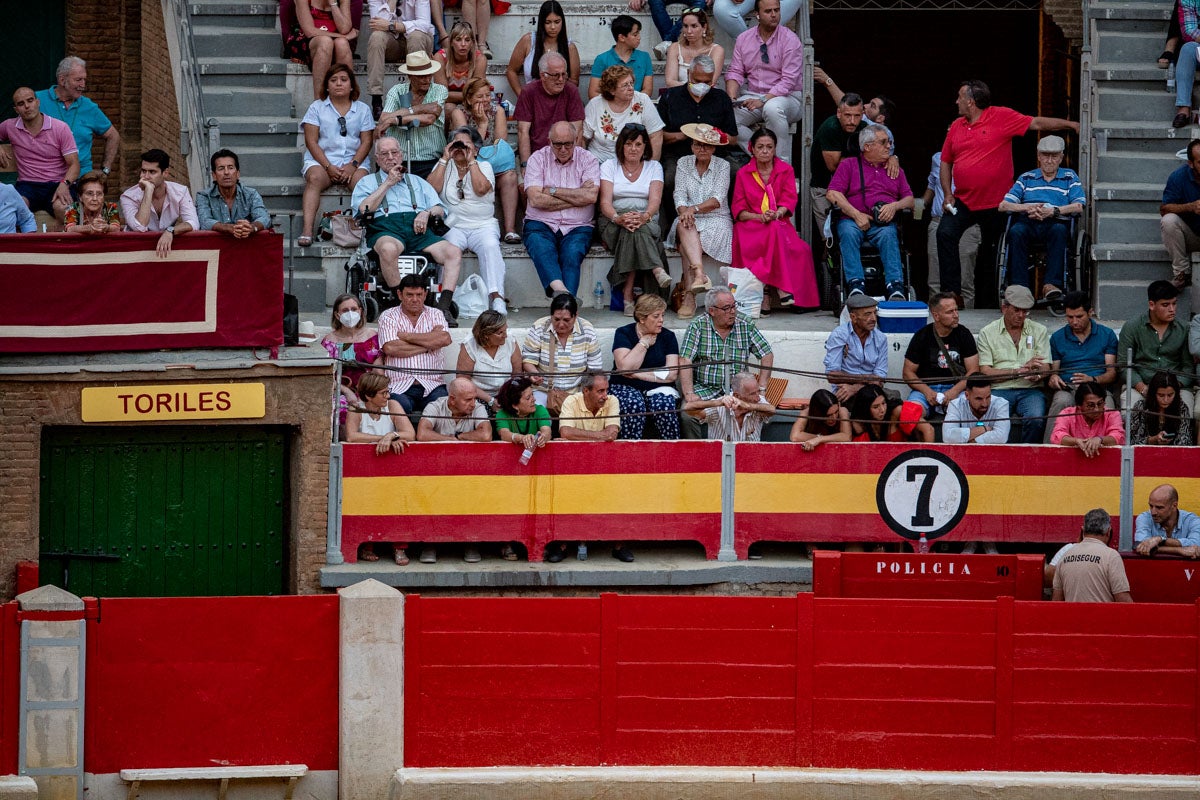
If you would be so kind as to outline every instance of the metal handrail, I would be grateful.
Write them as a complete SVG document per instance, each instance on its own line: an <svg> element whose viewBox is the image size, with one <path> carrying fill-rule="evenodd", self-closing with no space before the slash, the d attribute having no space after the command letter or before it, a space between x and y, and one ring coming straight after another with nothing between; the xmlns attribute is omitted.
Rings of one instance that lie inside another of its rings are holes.
<svg viewBox="0 0 1200 800"><path fill-rule="evenodd" d="M219 148L219 128L215 118L205 117L199 67L194 50L191 18L186 0L162 0L163 19L174 79L176 98L180 119L180 153L186 158L192 186L207 186L211 178L209 167L209 153Z"/></svg>
<svg viewBox="0 0 1200 800"><path fill-rule="evenodd" d="M1097 197L1093 178L1097 173L1097 160L1105 148L1105 142L1093 142L1092 121L1091 117L1095 102L1092 69L1092 54L1090 9L1093 0L1084 0L1083 9L1082 43L1080 53L1079 123L1080 129L1078 144L1079 149L1078 168L1081 184L1089 194L1084 220L1084 228L1094 248L1097 222ZM1083 288L1096 298L1097 269L1091 276L1092 285ZM1093 254L1088 252L1087 257L1091 258Z"/></svg>

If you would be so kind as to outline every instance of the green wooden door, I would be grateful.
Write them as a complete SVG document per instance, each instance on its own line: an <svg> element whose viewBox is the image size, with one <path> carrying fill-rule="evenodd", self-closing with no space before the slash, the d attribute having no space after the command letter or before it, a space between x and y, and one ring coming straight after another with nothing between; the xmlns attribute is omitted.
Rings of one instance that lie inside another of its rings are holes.
<svg viewBox="0 0 1200 800"><path fill-rule="evenodd" d="M277 429L223 426L124 428L46 428L42 438L40 512L40 570L42 584L55 584L81 596L197 596L283 593L286 589L284 516L286 477L286 435Z"/></svg>

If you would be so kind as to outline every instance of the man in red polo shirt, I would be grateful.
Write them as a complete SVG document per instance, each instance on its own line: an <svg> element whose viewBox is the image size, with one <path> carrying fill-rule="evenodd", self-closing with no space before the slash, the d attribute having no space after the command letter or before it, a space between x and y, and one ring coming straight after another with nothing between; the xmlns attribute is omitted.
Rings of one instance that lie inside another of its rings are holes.
<svg viewBox="0 0 1200 800"><path fill-rule="evenodd" d="M956 294L957 305L961 308L961 268L958 245L963 233L974 224L980 224L982 239L976 264L976 285L980 300L994 287L994 248L1003 231L1004 216L996 209L1015 178L1011 144L1013 139L1030 131L1079 130L1079 123L1052 117L1030 117L1007 107L992 106L990 92L984 81L968 80L960 84L957 99L958 118L949 128L941 153L940 181L945 199L945 211L936 236L942 290ZM986 297L992 306L995 302L994 297Z"/></svg>

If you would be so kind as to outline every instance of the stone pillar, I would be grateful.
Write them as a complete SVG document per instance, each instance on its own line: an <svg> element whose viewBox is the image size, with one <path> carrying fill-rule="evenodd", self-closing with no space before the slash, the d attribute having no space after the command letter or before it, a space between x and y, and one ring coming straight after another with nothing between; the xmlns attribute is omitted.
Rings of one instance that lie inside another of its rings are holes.
<svg viewBox="0 0 1200 800"><path fill-rule="evenodd" d="M399 591L371 578L340 590L339 765L339 800L377 800L388 797L392 779L397 769L403 765L404 689L404 597Z"/></svg>
<svg viewBox="0 0 1200 800"><path fill-rule="evenodd" d="M84 604L81 599L58 587L47 585L16 596L24 618L21 623L20 721L18 771L36 781L40 800L77 800L83 796L83 757L85 646Z"/></svg>

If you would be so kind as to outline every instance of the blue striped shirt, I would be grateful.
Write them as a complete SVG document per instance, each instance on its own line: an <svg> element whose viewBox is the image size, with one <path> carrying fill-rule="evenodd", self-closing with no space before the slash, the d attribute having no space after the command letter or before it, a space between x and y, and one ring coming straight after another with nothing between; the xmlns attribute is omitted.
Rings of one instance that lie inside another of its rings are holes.
<svg viewBox="0 0 1200 800"><path fill-rule="evenodd" d="M1076 203L1085 204L1085 194L1078 175L1071 169L1059 168L1053 181L1046 181L1043 177L1040 169L1031 170L1019 176L1016 182L1003 199L1007 202L1016 204L1029 203L1045 204L1060 207Z"/></svg>

